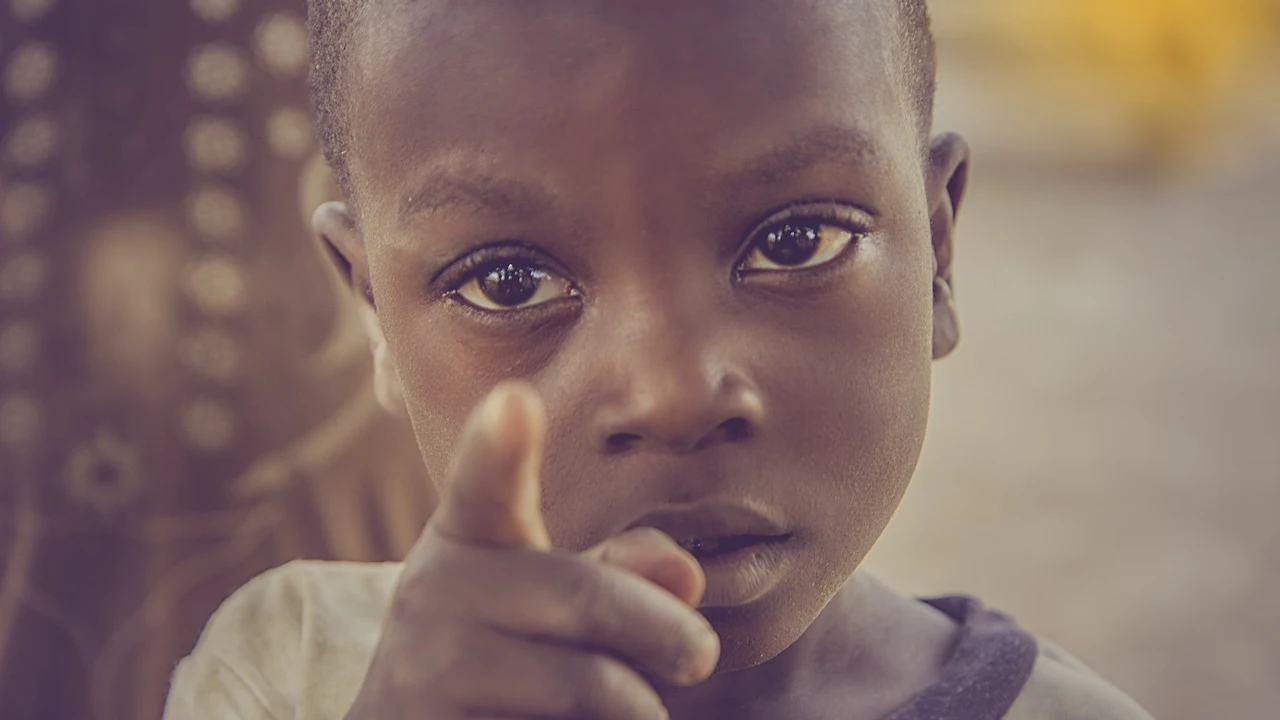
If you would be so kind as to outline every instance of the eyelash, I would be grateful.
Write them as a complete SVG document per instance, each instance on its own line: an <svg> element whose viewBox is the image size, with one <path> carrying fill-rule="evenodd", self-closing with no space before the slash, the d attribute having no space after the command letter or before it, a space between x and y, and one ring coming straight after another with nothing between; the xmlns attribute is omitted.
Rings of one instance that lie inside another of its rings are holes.
<svg viewBox="0 0 1280 720"><path fill-rule="evenodd" d="M449 292L455 292L465 282L473 278L477 272L499 262L518 260L540 269L547 269L543 254L532 247L510 242L496 242L473 250L469 254L450 265L438 275L435 281Z"/></svg>
<svg viewBox="0 0 1280 720"><path fill-rule="evenodd" d="M535 247L510 241L504 242L499 241L479 248L454 263L438 274L433 283L439 290L438 294L475 317L487 322L500 322L518 318L526 320L533 316L543 314L561 303L549 302L522 308L494 311L479 307L457 295L467 283L478 277L481 272L501 262L517 262L525 264L532 268L562 276L568 274L555 264L548 262L545 252L539 251Z"/></svg>
<svg viewBox="0 0 1280 720"><path fill-rule="evenodd" d="M771 213L762 221L757 222L747 234L747 241L739 248L734 270L734 279L741 282L753 275L775 276L793 280L813 280L839 267L842 263L871 231L869 225L875 214L841 202L828 200L801 202ZM526 263L528 267L563 276L567 273L548 261L545 253L532 246L510 242L495 242L477 249L440 272L432 283L442 290L437 293L476 317L488 322L498 322L517 319L526 320L533 315L542 314L560 304L554 301L521 308L495 311L479 307L458 296L459 291L482 271L497 263L514 261ZM796 219L840 227L853 235L853 239L835 257L817 266L779 271L743 270L768 229Z"/></svg>
<svg viewBox="0 0 1280 720"><path fill-rule="evenodd" d="M739 259L733 268L733 278L741 282L750 275L774 275L797 281L802 278L812 280L837 269L872 231L872 224L876 214L836 200L811 200L798 202L765 216L764 220L755 223L746 236L747 240L737 252ZM811 268L799 268L784 270L744 270L744 267L768 230L789 220L807 220L816 224L832 225L852 234L852 241L832 259Z"/></svg>

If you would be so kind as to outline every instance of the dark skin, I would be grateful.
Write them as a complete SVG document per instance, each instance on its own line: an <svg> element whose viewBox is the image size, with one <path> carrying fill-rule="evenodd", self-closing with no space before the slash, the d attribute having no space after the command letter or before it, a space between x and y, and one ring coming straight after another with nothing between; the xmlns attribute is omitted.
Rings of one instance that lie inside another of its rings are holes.
<svg viewBox="0 0 1280 720"><path fill-rule="evenodd" d="M380 398L408 416L443 502L408 560L392 615L352 718L395 717L410 707L417 717L659 717L664 706L672 717L882 717L933 680L953 638L948 620L881 587L857 569L899 504L917 461L926 425L932 360L950 352L956 340L950 281L954 218L964 190L969 150L955 135L925 142L901 81L884 59L894 56L885 2L743 0L576 3L441 0L404 4L375 1L356 39L350 160L357 213L335 202L317 210L315 223L362 302L375 352ZM762 507L792 532L784 578L753 601L722 608L701 603L705 578L697 561L660 532L628 528L646 511L697 504L711 498ZM486 412L467 417L498 386Z"/></svg>

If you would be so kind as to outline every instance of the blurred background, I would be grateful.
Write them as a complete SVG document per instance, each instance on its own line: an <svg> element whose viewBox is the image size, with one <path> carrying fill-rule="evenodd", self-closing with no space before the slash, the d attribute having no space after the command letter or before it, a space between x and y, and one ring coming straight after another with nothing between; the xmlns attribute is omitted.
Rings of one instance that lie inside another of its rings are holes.
<svg viewBox="0 0 1280 720"><path fill-rule="evenodd" d="M957 354L938 365L931 434L915 485L869 564L904 591L974 593L1085 660L1164 720L1275 717L1280 703L1280 305L1273 281L1280 272L1280 0L932 0L941 58L938 127L965 133L977 154L969 202L963 207L956 276L965 337ZM0 718L7 720L152 720L159 718L169 673L222 599L253 575L293 558L396 559L406 551L434 502L406 428L375 410L362 338L306 228L310 208L335 194L308 125L304 0L0 0Z"/></svg>

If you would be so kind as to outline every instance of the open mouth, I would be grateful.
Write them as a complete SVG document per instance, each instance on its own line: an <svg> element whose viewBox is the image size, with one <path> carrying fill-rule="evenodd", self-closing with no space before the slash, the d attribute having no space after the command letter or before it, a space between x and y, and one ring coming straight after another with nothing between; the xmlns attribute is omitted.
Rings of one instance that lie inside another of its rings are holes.
<svg viewBox="0 0 1280 720"><path fill-rule="evenodd" d="M706 538L698 538L680 542L679 545L699 560L718 559L745 550L762 545L780 543L789 539L790 535L774 535L742 534L729 536Z"/></svg>

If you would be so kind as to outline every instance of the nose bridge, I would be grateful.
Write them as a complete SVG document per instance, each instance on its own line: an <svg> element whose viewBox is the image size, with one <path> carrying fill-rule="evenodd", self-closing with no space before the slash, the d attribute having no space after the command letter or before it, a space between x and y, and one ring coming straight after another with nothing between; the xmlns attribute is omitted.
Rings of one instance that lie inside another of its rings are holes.
<svg viewBox="0 0 1280 720"><path fill-rule="evenodd" d="M602 394L602 402L596 413L596 429L603 449L609 452L640 449L679 453L694 451L719 442L741 440L751 435L762 419L762 401L743 369L735 364L719 321L707 310L716 304L713 299L688 297L710 288L653 287L635 291L621 309L608 346L611 392Z"/></svg>
<svg viewBox="0 0 1280 720"><path fill-rule="evenodd" d="M690 403L704 401L715 385L720 372L712 350L713 340L709 335L709 328L699 327L677 307L672 307L666 312L646 313L635 318L635 324L630 333L634 337L627 345L627 351L619 355L623 385L636 407L654 407L684 400ZM680 305L669 295L662 304L673 306Z"/></svg>

